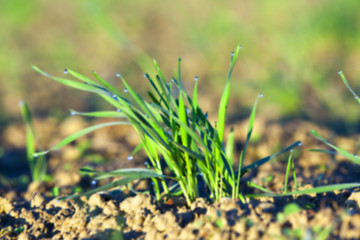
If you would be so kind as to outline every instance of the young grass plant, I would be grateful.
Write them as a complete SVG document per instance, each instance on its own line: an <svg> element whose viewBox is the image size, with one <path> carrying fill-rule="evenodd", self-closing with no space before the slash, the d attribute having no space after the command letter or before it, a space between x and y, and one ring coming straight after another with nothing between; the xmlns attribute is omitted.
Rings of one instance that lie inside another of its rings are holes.
<svg viewBox="0 0 360 240"><path fill-rule="evenodd" d="M204 192L210 200L217 201L224 197L238 198L245 201L241 188L242 176L246 173L258 167L281 154L301 145L301 142L295 142L279 152L259 160L247 166L243 166L246 150L251 137L255 119L256 107L261 94L256 99L250 117L245 145L240 156L238 167L234 169L234 134L232 129L228 137L227 146L224 141L224 133L227 107L230 91L230 78L241 48L240 45L231 55L230 67L226 83L219 106L218 121L213 126L198 104L197 99L198 78L196 77L192 98L187 92L183 84L181 74L181 58L178 62L178 74L168 82L157 63L154 63L157 74L155 78L151 78L148 74L144 75L152 87L152 91L148 91L149 102L140 96L127 82L120 73L115 75L121 79L125 87L123 92L118 90L94 72L93 75L96 81L90 79L70 69L66 69L66 73L78 80L53 77L33 65L34 70L67 86L89 92L96 93L117 110L111 111L105 111L82 113L71 110L71 115L81 115L93 117L117 117L120 121L99 124L82 130L66 138L49 150L37 153L37 155L42 155L65 145L83 135L102 127L126 124L131 125L137 133L141 140L141 144L134 151L143 148L149 159L146 169L121 169L110 172L102 172L86 169L79 170L96 175L97 179L115 177L122 177L121 179L84 193L60 198L67 199L89 194L128 184L137 179L150 178L153 182L155 195L158 200L180 194L185 198L187 205L189 205ZM162 159L171 172L170 176L164 173L164 165ZM259 188L255 183L247 182L248 186ZM265 190L267 194L274 194ZM205 187L200 183L205 182Z"/></svg>
<svg viewBox="0 0 360 240"><path fill-rule="evenodd" d="M33 181L42 181L46 180L48 176L46 174L47 168L47 164L46 160L44 156L39 156L39 157L34 154L35 152L35 137L36 139L35 131L33 125L31 114L30 110L27 103L24 101L20 101L19 104L20 109L21 113L26 125L26 141L27 159L29 164L32 180Z"/></svg>
<svg viewBox="0 0 360 240"><path fill-rule="evenodd" d="M356 155L357 154L352 154L347 151L336 146L331 143L324 138L317 132L314 130L310 130L311 134L313 135L318 139L336 151L335 152L336 153L341 155L345 157L351 161L357 164L360 164L360 156ZM346 86L353 95L355 99L358 103L360 103L360 99L359 97L351 87L347 79L342 71L340 70L338 73ZM329 152L328 150L311 149L311 151L321 152L326 153L331 153L333 154L334 152Z"/></svg>

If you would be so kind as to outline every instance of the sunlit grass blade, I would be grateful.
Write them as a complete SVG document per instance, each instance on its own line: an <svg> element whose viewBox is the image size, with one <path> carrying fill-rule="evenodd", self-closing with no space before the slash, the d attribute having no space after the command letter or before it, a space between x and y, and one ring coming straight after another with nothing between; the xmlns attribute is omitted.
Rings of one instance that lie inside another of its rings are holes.
<svg viewBox="0 0 360 240"><path fill-rule="evenodd" d="M340 70L339 69L338 73L342 79L344 83L349 90L353 95L357 102L360 103L360 99L359 97L351 87L343 72Z"/></svg>
<svg viewBox="0 0 360 240"><path fill-rule="evenodd" d="M139 145L138 143L138 145L129 155L129 156L133 156L139 151L143 148L144 144L142 141Z"/></svg>
<svg viewBox="0 0 360 240"><path fill-rule="evenodd" d="M234 164L234 151L235 139L234 128L232 128L231 127L230 132L227 138L226 149L226 154L229 161L229 164L232 165Z"/></svg>
<svg viewBox="0 0 360 240"><path fill-rule="evenodd" d="M68 73L69 74L76 78L85 83L90 83L94 85L98 85L99 84L95 81L85 76L70 69L66 69L66 70Z"/></svg>
<svg viewBox="0 0 360 240"><path fill-rule="evenodd" d="M114 87L105 80L98 75L93 71L92 73L95 78L107 89L111 92L119 96L121 96L121 93Z"/></svg>
<svg viewBox="0 0 360 240"><path fill-rule="evenodd" d="M158 174L156 171L149 169L132 168L122 169L118 169L113 171L107 172L103 172L94 170L87 168L80 168L80 172L85 173L97 175L98 176L94 179L103 179L113 177L127 177L135 179L150 178L163 178L168 177L162 174Z"/></svg>
<svg viewBox="0 0 360 240"><path fill-rule="evenodd" d="M185 109L185 105L181 92L180 92L178 100L179 100L178 114L179 116L180 121L182 121L184 125L188 125L186 107ZM188 135L186 129L182 127L180 127L180 136L182 141L182 145L183 145L186 147L190 146L189 145L188 139Z"/></svg>
<svg viewBox="0 0 360 240"><path fill-rule="evenodd" d="M159 126L161 125L158 120L155 116L154 114L155 112L151 110L145 102L138 93L136 93L130 85L126 82L124 78L121 78L126 88L136 102L149 118L152 119L154 126ZM150 123L152 122L148 121L149 124L152 124ZM156 127L154 127L154 130L156 130ZM160 131L157 132L160 133Z"/></svg>
<svg viewBox="0 0 360 240"><path fill-rule="evenodd" d="M79 112L71 109L70 112L71 115L79 115L91 117L97 117L114 118L125 118L126 116L124 113L116 111L104 111L86 112Z"/></svg>
<svg viewBox="0 0 360 240"><path fill-rule="evenodd" d="M230 67L227 78L226 84L221 97L218 113L218 137L220 142L222 142L224 134L225 120L226 113L228 101L230 93L230 81L231 75L237 59L241 47L240 44L232 55L231 60Z"/></svg>
<svg viewBox="0 0 360 240"><path fill-rule="evenodd" d="M335 150L341 155L352 161L357 164L360 164L360 157L356 155L350 153L332 144L325 139L318 133L314 130L310 130L311 134L313 135L321 141L323 142Z"/></svg>
<svg viewBox="0 0 360 240"><path fill-rule="evenodd" d="M265 188L258 185L253 182L247 181L246 184L251 187L255 188L266 193L273 194L273 192Z"/></svg>
<svg viewBox="0 0 360 240"><path fill-rule="evenodd" d="M238 170L239 173L241 173L241 171L243 163L246 153L247 149L252 133L255 120L256 110L257 105L259 97L261 97L263 96L259 94L255 101L249 120L248 126L247 135L244 147L240 156ZM238 196L239 187L242 174L238 174L236 182L235 191L235 196Z"/></svg>
<svg viewBox="0 0 360 240"><path fill-rule="evenodd" d="M198 86L198 79L196 79L195 82L195 84L193 92L192 104L194 113L195 113L195 117L198 111L198 102L197 98ZM194 120L196 120L195 118Z"/></svg>
<svg viewBox="0 0 360 240"><path fill-rule="evenodd" d="M96 85L92 85L88 83L88 84L77 81L66 79L62 78L54 77L35 66L32 66L32 68L43 75L47 77L49 77L58 82L69 87L70 87L84 91L90 92L97 93L109 94L109 92L105 90L100 88Z"/></svg>
<svg viewBox="0 0 360 240"><path fill-rule="evenodd" d="M293 196L311 194L318 194L327 192L331 192L339 190L343 190L347 189L360 187L360 183L345 183L341 184L336 184L323 186L307 189L300 190L288 192L286 193L275 193L255 194L249 194L245 196L248 197L253 198L260 197L276 197L289 196Z"/></svg>
<svg viewBox="0 0 360 240"><path fill-rule="evenodd" d="M34 153L34 156L38 156L47 154L48 152L56 150L64 146L80 137L98 129L109 126L120 125L132 125L128 122L109 122L107 123L99 124L86 128L75 133L67 137L61 141L49 150L40 152Z"/></svg>
<svg viewBox="0 0 360 240"><path fill-rule="evenodd" d="M104 191L121 186L128 184L137 179L132 178L128 178L126 177L104 185L93 189L82 193L78 193L67 196L61 197L56 200L60 200L59 201L72 199L77 198L84 196L88 196L87 197L95 193L102 191Z"/></svg>
<svg viewBox="0 0 360 240"><path fill-rule="evenodd" d="M292 163L293 162L292 159L293 151L290 151L290 155L289 155L287 167L285 177L284 189L284 193L287 193L288 186L289 174L291 169Z"/></svg>

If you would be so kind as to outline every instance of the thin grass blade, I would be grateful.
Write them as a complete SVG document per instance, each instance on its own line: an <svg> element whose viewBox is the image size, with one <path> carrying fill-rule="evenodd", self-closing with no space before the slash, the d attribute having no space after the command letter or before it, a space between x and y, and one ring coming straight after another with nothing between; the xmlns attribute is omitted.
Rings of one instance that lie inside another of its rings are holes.
<svg viewBox="0 0 360 240"><path fill-rule="evenodd" d="M265 188L258 185L253 182L247 181L246 184L251 187L255 188L266 193L273 194L273 192Z"/></svg>
<svg viewBox="0 0 360 240"><path fill-rule="evenodd" d="M40 152L34 153L34 156L38 156L47 154L48 152L56 150L64 146L80 137L98 129L109 126L120 125L132 125L128 122L109 122L107 123L99 124L86 128L71 135L67 137L61 141L49 150Z"/></svg>
<svg viewBox="0 0 360 240"><path fill-rule="evenodd" d="M80 168L80 172L84 173L97 175L98 176L94 179L103 179L113 177L127 177L135 179L150 178L163 178L168 177L162 174L158 174L156 171L149 169L132 168L122 169L118 169L113 171L107 172L98 171L87 168Z"/></svg>
<svg viewBox="0 0 360 240"><path fill-rule="evenodd" d="M272 197L293 196L299 195L314 194L318 194L327 192L331 192L339 190L343 190L347 189L360 187L360 183L345 183L341 184L338 184L323 186L313 188L309 189L300 190L284 193L276 193L256 194L249 194L245 196L248 197L253 198L260 197Z"/></svg>
<svg viewBox="0 0 360 240"><path fill-rule="evenodd" d="M107 89L111 92L119 96L121 96L121 94L118 90L105 80L98 75L93 71L92 73L95 78Z"/></svg>
<svg viewBox="0 0 360 240"><path fill-rule="evenodd" d="M321 141L323 142L335 150L341 155L352 161L357 164L360 164L360 157L356 155L350 153L338 147L337 147L329 142L325 139L318 133L314 130L310 130L311 134L313 135Z"/></svg>
<svg viewBox="0 0 360 240"><path fill-rule="evenodd" d="M309 149L309 151L314 152L324 153L332 155L335 155L339 153L333 150L316 149Z"/></svg>
<svg viewBox="0 0 360 240"><path fill-rule="evenodd" d="M78 89L84 91L90 92L97 93L109 94L109 92L104 89L99 88L97 85L92 85L88 83L84 83L72 80L55 77L54 77L35 66L33 66L33 69L45 76L51 78L56 81L62 84L72 88Z"/></svg>
<svg viewBox="0 0 360 240"><path fill-rule="evenodd" d="M246 166L247 167L242 168L241 173L241 175L243 175L247 172L259 167L272 159L282 154L283 153L288 151L294 148L302 145L300 141L297 141L278 152L267 157L261 159L251 164Z"/></svg>
<svg viewBox="0 0 360 240"><path fill-rule="evenodd" d="M229 160L229 164L232 165L234 164L234 152L235 138L234 129L233 126L230 130L230 132L227 139L226 151L227 159Z"/></svg>
<svg viewBox="0 0 360 240"><path fill-rule="evenodd" d="M230 66L224 91L223 91L220 102L218 113L218 137L220 142L224 141L223 140L225 123L225 119L228 101L230 93L230 81L231 75L237 59L241 47L240 44L232 55Z"/></svg>
<svg viewBox="0 0 360 240"><path fill-rule="evenodd" d="M84 196L88 196L87 197L95 193L102 191L106 191L110 189L114 188L128 184L137 179L129 178L122 178L122 179L109 183L99 187L82 193L78 193L67 196L61 197L56 200L60 200L59 201L72 199L77 198Z"/></svg>
<svg viewBox="0 0 360 240"><path fill-rule="evenodd" d="M26 127L26 140L27 154L28 162L29 160L30 164L33 164L34 160L34 156L33 155L35 151L35 132L33 126L31 114L28 106L26 102L25 101L21 101L20 100L19 105L23 119L24 119Z"/></svg>
<svg viewBox="0 0 360 240"><path fill-rule="evenodd" d="M124 113L116 111L104 111L86 112L79 112L71 109L70 112L71 115L80 115L89 117L114 118L126 118L126 116Z"/></svg>
<svg viewBox="0 0 360 240"><path fill-rule="evenodd" d="M288 192L287 191L288 185L289 175L292 163L292 157L293 151L290 151L290 155L289 155L287 167L285 177L284 189L284 193Z"/></svg>
<svg viewBox="0 0 360 240"><path fill-rule="evenodd" d="M85 76L70 69L67 69L67 72L74 77L86 83L91 83L91 84L99 86L97 82Z"/></svg>
<svg viewBox="0 0 360 240"><path fill-rule="evenodd" d="M351 87L347 79L342 71L340 70L338 73L342 79L344 83L349 90L353 95L357 102L360 103L360 99L359 97Z"/></svg>

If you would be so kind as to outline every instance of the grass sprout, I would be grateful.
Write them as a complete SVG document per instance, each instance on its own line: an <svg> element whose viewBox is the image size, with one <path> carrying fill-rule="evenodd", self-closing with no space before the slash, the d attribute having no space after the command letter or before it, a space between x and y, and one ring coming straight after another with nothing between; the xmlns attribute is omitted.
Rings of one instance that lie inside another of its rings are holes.
<svg viewBox="0 0 360 240"><path fill-rule="evenodd" d="M196 79L192 96L190 96L184 87L181 72L181 59L178 60L178 74L169 81L165 77L156 61L154 61L156 76L151 78L149 74L144 75L152 88L148 92L149 102L138 94L128 83L121 74L117 74L127 91L120 91L94 72L92 73L95 80L90 79L70 69L67 69L67 76L73 76L74 80L66 79L52 76L35 66L32 68L41 74L69 87L97 94L113 107L115 111L103 111L84 113L71 110L71 115L80 115L94 117L117 117L119 121L99 124L82 130L69 136L50 149L36 154L43 155L53 150L58 149L79 137L103 127L127 124L131 125L141 139L141 143L133 152L137 152L141 147L147 155L149 161L146 169L120 169L109 172L101 172L86 168L79 169L81 172L96 175L96 179L115 177L120 179L84 193L67 196L59 199L68 199L81 196L87 196L96 192L126 185L135 180L147 178L152 180L155 197L160 200L164 197L183 195L188 206L197 198L205 194L207 198L213 201L219 201L223 196L244 201L246 197L306 194L310 192L320 192L351 187L355 187L355 184L339 185L332 187L325 187L275 194L251 182L246 185L258 189L266 193L243 195L241 185L244 184L242 178L246 173L255 169L268 162L272 159L301 145L301 142L295 142L278 152L247 165L243 166L247 148L252 134L255 120L257 103L262 94L257 95L251 112L245 145L241 152L237 168L235 164L234 129L231 129L226 142L224 141L226 116L227 107L231 89L230 80L241 46L238 46L231 55L230 66L224 90L218 108L218 120L214 125L210 122L197 102L198 77ZM169 169L172 174L165 174L165 168Z"/></svg>
<svg viewBox="0 0 360 240"><path fill-rule="evenodd" d="M33 124L31 113L27 103L24 101L20 101L19 104L20 110L26 126L26 142L27 158L29 165L30 170L32 179L32 181L42 181L47 180L48 176L46 175L47 167L47 163L45 157L46 156L35 154L35 142L36 136Z"/></svg>
<svg viewBox="0 0 360 240"><path fill-rule="evenodd" d="M359 155L350 153L347 151L334 145L321 136L319 133L314 130L310 130L311 134L324 143L333 149L335 152L327 150L319 149L311 149L311 151L313 151L331 154L338 154L343 156L356 164L360 164L360 157ZM338 73L346 86L353 95L355 99L360 104L360 100L358 96L355 92L351 87L347 80L347 79L341 69Z"/></svg>

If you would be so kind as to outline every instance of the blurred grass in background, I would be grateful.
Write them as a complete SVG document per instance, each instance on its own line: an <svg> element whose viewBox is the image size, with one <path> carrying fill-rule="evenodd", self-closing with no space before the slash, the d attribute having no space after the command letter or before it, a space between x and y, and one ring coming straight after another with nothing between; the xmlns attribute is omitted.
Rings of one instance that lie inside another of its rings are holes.
<svg viewBox="0 0 360 240"><path fill-rule="evenodd" d="M20 99L25 99L32 108L34 115L64 117L70 107L82 111L103 108L102 103L91 96L61 86L40 76L30 68L32 63L58 77L68 67L89 76L93 70L113 83L119 80L114 76L119 71L131 85L145 88L143 75L145 71L152 73L152 58L156 59L169 78L176 67L177 57L182 57L185 82L191 87L194 75L199 76L199 90L204 102L209 104L204 110L216 111L218 106L211 104L218 102L228 71L230 51L240 44L244 47L234 73L229 111L233 118L247 116L250 110L241 113L239 109L248 109L259 92L265 95L259 110L270 119L298 117L328 124L335 128L350 131L358 127L358 108L337 74L337 69L343 69L355 90L360 88L360 6L358 0L337 1L287 1L283 0L265 1L174 1L94 1L42 0L26 1L14 0L10 1L0 0L0 101L0 123L5 126L14 118L20 119L17 104Z"/></svg>

